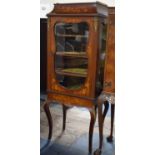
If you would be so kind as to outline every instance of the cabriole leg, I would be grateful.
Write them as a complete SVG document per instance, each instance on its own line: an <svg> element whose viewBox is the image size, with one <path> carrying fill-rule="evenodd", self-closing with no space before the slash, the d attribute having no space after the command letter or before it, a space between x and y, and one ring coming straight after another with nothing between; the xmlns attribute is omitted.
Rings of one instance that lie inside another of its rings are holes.
<svg viewBox="0 0 155 155"><path fill-rule="evenodd" d="M98 107L99 105L98 112L99 126L99 130L100 140L99 149L102 150L103 140L103 127L105 118L109 108L109 104L108 101L104 101L102 105L102 103L99 103ZM102 106L104 103L104 108L105 106L104 111L102 115Z"/></svg>
<svg viewBox="0 0 155 155"><path fill-rule="evenodd" d="M111 128L110 135L111 136L107 137L107 141L110 142L114 141L113 140L113 132L114 120L115 106L115 104L111 104Z"/></svg>
<svg viewBox="0 0 155 155"><path fill-rule="evenodd" d="M63 111L63 124L62 133L66 128L66 118L68 107L64 105L62 105Z"/></svg>
<svg viewBox="0 0 155 155"><path fill-rule="evenodd" d="M50 111L49 106L51 102L47 101L45 101L44 106L44 110L46 114L48 121L49 129L48 140L51 140L52 136L52 117Z"/></svg>
<svg viewBox="0 0 155 155"><path fill-rule="evenodd" d="M89 152L91 155L92 149L92 145L93 135L94 127L96 119L96 108L95 106L92 110L88 110L90 111L91 120L90 121L89 134Z"/></svg>
<svg viewBox="0 0 155 155"><path fill-rule="evenodd" d="M103 127L105 118L109 108L109 104L108 101L104 101L104 103L102 99L99 99L97 103L98 107L98 117L99 131L99 147L94 153L94 155L101 155L103 142ZM105 107L104 110L103 114L102 115L103 103Z"/></svg>

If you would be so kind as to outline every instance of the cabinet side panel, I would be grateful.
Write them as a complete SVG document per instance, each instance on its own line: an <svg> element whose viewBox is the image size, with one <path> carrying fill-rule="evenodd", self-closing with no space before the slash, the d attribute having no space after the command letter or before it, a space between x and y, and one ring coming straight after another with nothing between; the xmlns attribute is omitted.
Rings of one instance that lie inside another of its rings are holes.
<svg viewBox="0 0 155 155"><path fill-rule="evenodd" d="M104 92L114 93L115 91L115 15L114 13L109 15L108 24L108 32L107 45L106 60L105 64L104 81Z"/></svg>

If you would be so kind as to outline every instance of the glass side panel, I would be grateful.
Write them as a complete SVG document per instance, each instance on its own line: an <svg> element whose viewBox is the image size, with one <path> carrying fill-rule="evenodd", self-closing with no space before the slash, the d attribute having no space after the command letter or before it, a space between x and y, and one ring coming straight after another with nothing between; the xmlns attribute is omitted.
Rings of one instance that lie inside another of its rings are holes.
<svg viewBox="0 0 155 155"><path fill-rule="evenodd" d="M105 59L106 45L107 29L107 24L103 23L101 23L100 28L100 39L99 50L100 48L99 53L99 62L98 71L98 75L96 85L96 95L98 96L101 92L103 88L103 81L104 69Z"/></svg>
<svg viewBox="0 0 155 155"><path fill-rule="evenodd" d="M86 52L87 48L89 33L89 28L87 23L83 22L79 23L57 23L55 26L55 34L56 48L55 63L55 67L56 77L60 85L61 85L69 89L79 89L84 84L87 77L88 67L88 60Z"/></svg>

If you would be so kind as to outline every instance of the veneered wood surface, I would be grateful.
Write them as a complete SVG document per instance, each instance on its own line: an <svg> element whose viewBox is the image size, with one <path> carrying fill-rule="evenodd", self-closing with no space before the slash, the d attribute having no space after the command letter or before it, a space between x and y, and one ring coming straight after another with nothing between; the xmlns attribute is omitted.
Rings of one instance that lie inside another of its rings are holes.
<svg viewBox="0 0 155 155"><path fill-rule="evenodd" d="M107 5L99 2L94 2L90 3L70 3L58 4L58 3L54 5L54 10L50 12L47 16L53 16L61 14L66 15L66 14L73 15L81 14L85 15L92 14L104 15L106 16L108 11L107 10Z"/></svg>
<svg viewBox="0 0 155 155"><path fill-rule="evenodd" d="M95 105L94 101L92 100L85 99L71 96L67 95L57 94L53 93L49 93L48 96L48 98L52 100L52 101L56 101L62 104L70 106L74 106L85 107L90 108L90 109L94 107Z"/></svg>
<svg viewBox="0 0 155 155"><path fill-rule="evenodd" d="M113 93L115 92L115 11L114 13L115 9L113 8L109 8L108 26L107 37L107 44L106 59L105 64L104 81L104 92Z"/></svg>

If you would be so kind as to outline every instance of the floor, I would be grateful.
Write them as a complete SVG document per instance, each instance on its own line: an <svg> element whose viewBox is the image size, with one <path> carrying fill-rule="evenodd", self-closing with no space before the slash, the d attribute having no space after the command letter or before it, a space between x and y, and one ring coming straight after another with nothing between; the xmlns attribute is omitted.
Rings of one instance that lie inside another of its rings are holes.
<svg viewBox="0 0 155 155"><path fill-rule="evenodd" d="M88 155L88 138L89 124L90 118L89 113L86 109L82 108L77 108L75 107L68 110L67 117L66 126L66 130L62 133L62 106L56 103L52 103L50 109L52 114L53 120L53 133L52 140L49 142L47 141L48 131L48 123L41 103L41 111L40 115L41 121L41 130L40 128L41 135L40 133L41 138L40 139L41 155ZM108 114L105 121L104 130L104 142L103 146L102 155L114 155L115 151L115 142L111 143L106 142L106 138L109 134L110 128L110 113L108 113ZM93 152L97 149L99 144L98 129L98 121L97 119L94 130L93 143ZM48 142L48 145L46 145L47 143Z"/></svg>

